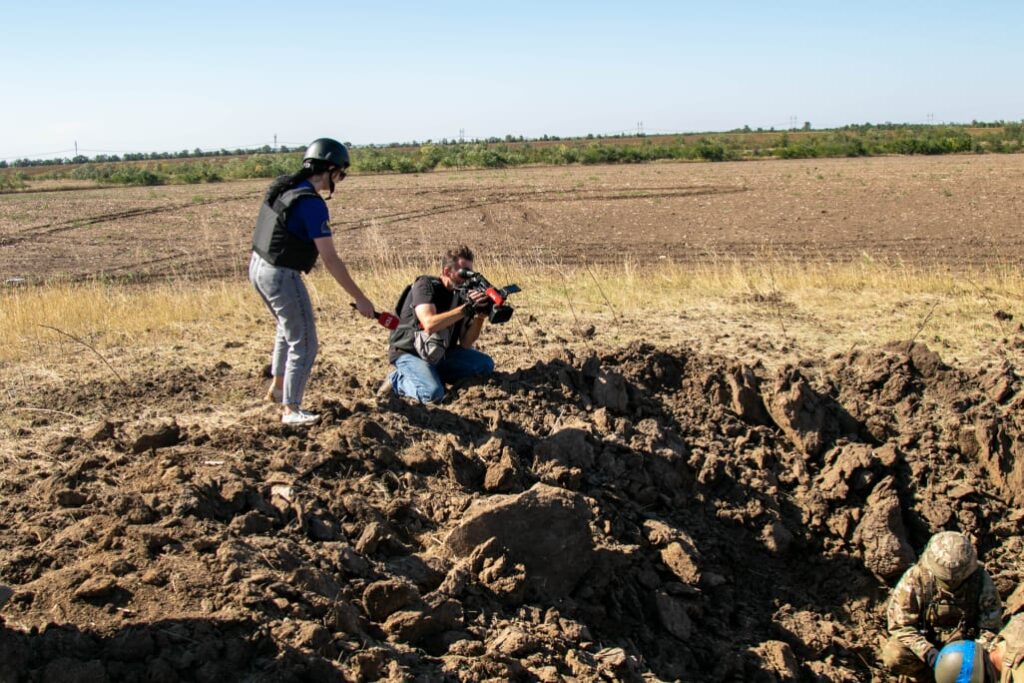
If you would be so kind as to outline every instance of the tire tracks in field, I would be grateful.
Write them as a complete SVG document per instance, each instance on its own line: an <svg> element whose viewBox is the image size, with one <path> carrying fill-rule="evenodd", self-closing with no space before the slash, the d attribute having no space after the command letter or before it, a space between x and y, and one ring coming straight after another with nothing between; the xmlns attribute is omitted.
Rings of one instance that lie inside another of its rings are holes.
<svg viewBox="0 0 1024 683"><path fill-rule="evenodd" d="M9 236L0 237L0 247L12 246L27 240L53 235L97 224L142 216L179 211L185 209L244 200L263 194L263 190L206 200L144 208L132 209L80 218L34 225L22 228Z"/></svg>
<svg viewBox="0 0 1024 683"><path fill-rule="evenodd" d="M197 257L182 253L175 253L132 263L116 265L97 271L60 276L54 280L63 283L88 283L100 281L127 284L144 284L152 282L178 280L183 281L196 280L208 280L245 273L246 265L232 267L222 254L210 254ZM160 264L174 264L174 267L151 270L145 269ZM42 284L46 279L41 279L30 284Z"/></svg>
<svg viewBox="0 0 1024 683"><path fill-rule="evenodd" d="M399 212L349 221L332 222L337 231L349 232L364 229L375 223L384 225L460 211L526 201L549 203L577 201L610 201L699 196L737 193L749 191L747 187L707 186L685 186L681 187L637 187L603 190L532 190L513 192L505 192L472 200L432 206L426 208ZM441 194L464 191L445 189Z"/></svg>
<svg viewBox="0 0 1024 683"><path fill-rule="evenodd" d="M731 194L748 191L745 187L697 185L693 186L652 186L594 189L497 190L489 188L459 187L416 188L410 194L420 196L483 193L475 198L455 200L422 208L333 223L335 232L354 232L378 224L387 225L456 212L524 202L550 203L584 201L615 201ZM230 267L219 268L216 264L224 255L193 256L185 252L176 252L132 263L113 265L100 271L66 278L76 282L114 277L140 282L172 278L176 274L185 273L190 277L213 277L236 271ZM262 195L264 190L260 190L198 202L192 201L147 208L133 209L25 227L8 237L0 237L0 248L13 246L24 241L75 230L93 225L149 215L179 211L191 208L250 199ZM148 269L163 265L158 272ZM359 192L365 188L352 188Z"/></svg>
<svg viewBox="0 0 1024 683"><path fill-rule="evenodd" d="M342 221L334 224L347 230L363 229L373 222L393 223L457 211L526 200L543 202L600 201L694 196L743 192L747 188L704 186L686 186L682 187L643 187L605 190L531 190L501 193L466 202L462 201L350 221ZM238 195L145 208L131 209L85 217L28 226L13 232L10 236L0 237L0 247L13 245L36 237L47 236L102 223L217 204L244 200L262 195L264 189ZM435 189L418 189L414 194L469 192L471 188L439 188Z"/></svg>

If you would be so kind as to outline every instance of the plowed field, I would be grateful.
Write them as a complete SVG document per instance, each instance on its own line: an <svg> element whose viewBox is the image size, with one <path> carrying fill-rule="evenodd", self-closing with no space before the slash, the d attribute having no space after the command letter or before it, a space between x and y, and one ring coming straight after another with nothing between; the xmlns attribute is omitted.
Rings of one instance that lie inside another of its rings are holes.
<svg viewBox="0 0 1024 683"><path fill-rule="evenodd" d="M440 244L464 240L493 257L541 262L699 261L780 259L837 262L865 258L915 264L971 265L1021 262L1024 242L1024 155L921 157L549 168L432 173L427 175L354 177L345 180L331 206L335 234L344 258L351 262L429 262ZM101 189L0 195L0 278L116 277L221 276L242 274L259 199L267 183L262 180L209 185Z"/></svg>

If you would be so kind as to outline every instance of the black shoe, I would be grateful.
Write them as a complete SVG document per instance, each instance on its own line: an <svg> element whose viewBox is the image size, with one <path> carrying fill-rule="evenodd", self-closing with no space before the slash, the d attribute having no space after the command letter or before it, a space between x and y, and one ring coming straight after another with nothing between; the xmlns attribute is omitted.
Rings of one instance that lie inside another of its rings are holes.
<svg viewBox="0 0 1024 683"><path fill-rule="evenodd" d="M375 393L375 397L379 402L386 401L394 395L394 388L389 378L386 377Z"/></svg>

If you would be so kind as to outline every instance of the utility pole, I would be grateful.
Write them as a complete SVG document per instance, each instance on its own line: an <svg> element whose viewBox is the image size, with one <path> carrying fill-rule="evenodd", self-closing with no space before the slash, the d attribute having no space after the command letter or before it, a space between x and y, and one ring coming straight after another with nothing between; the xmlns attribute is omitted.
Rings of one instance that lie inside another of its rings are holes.
<svg viewBox="0 0 1024 683"><path fill-rule="evenodd" d="M637 136L643 136L644 134L644 125L642 120L637 122Z"/></svg>
<svg viewBox="0 0 1024 683"><path fill-rule="evenodd" d="M78 149L77 140L74 141L75 154L76 158L78 155Z"/></svg>
<svg viewBox="0 0 1024 683"><path fill-rule="evenodd" d="M464 141L465 133L465 129L460 127L459 132L459 142L461 145Z"/></svg>
<svg viewBox="0 0 1024 683"><path fill-rule="evenodd" d="M273 136L274 142L274 147L276 150L277 146L277 135L276 132Z"/></svg>

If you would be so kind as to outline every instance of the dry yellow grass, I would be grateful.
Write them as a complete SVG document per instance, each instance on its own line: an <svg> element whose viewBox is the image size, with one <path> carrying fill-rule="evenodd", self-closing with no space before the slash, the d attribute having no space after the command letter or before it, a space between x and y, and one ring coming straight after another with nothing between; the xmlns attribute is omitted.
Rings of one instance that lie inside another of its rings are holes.
<svg viewBox="0 0 1024 683"><path fill-rule="evenodd" d="M623 343L637 339L672 342L685 340L741 356L749 354L748 340L773 340L775 346L807 354L826 354L854 346L916 337L965 362L1018 350L1000 341L1017 335L1018 322L996 319L996 310L1014 311L1024 297L1024 272L1011 268L957 272L876 264L868 260L852 264L796 264L766 261L756 265L722 262L698 266L664 263L640 268L633 264L565 267L513 261L479 264L498 286L517 281L525 290L512 299L520 311L508 330L523 332L531 316L543 327L561 331L568 344L576 328L596 324L604 342ZM71 284L9 290L0 294L0 359L6 366L27 359L40 361L57 352L66 356L69 345L104 349L175 344L197 332L213 340L248 330L257 334L270 324L268 314L247 281L179 281L145 285ZM380 309L390 309L403 285L418 273L383 253L378 265L353 273ZM323 271L307 279L324 328L351 314L346 296Z"/></svg>

